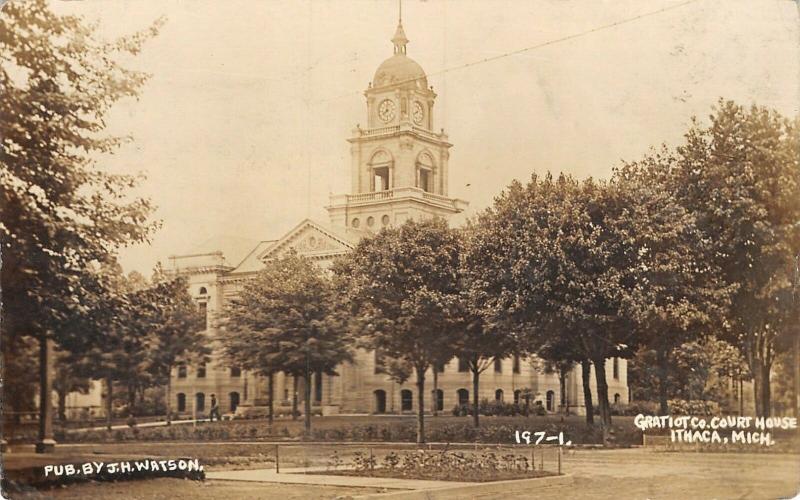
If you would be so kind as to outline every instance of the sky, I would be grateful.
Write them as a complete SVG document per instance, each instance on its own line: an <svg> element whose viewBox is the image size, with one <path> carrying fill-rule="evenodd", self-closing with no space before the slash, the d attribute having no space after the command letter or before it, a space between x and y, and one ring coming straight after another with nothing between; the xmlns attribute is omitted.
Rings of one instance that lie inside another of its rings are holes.
<svg viewBox="0 0 800 500"><path fill-rule="evenodd" d="M132 195L149 197L158 208L154 216L163 224L150 243L121 250L123 268L148 273L171 255L222 250L234 266L257 241L277 239L307 216L326 223L328 195L349 190L349 137L356 124L367 122L363 93L380 63L390 56L398 14L397 0L50 0L54 10L99 22L101 35L112 38L142 30L163 15L167 22L139 56L125 61L126 66L152 74L138 98L119 102L108 117L109 132L133 138L113 155L96 158L100 167L147 177ZM719 97L768 106L792 117L800 104L800 27L797 3L791 0L608 0L405 0L402 21L409 40L408 55L423 66L438 96L434 110L437 130L444 127L453 145L450 158L450 195L471 202L461 220L485 208L514 179L527 180L532 173L565 172L577 177L608 177L614 165L641 158L652 146L680 144L693 115L705 121Z"/></svg>

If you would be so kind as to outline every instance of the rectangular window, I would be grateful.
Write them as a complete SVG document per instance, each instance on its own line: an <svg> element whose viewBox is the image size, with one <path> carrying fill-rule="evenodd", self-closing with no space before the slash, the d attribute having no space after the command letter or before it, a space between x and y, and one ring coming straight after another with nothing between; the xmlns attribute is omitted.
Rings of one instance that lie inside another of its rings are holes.
<svg viewBox="0 0 800 500"><path fill-rule="evenodd" d="M314 399L316 403L321 403L323 395L323 380L321 371L314 374Z"/></svg>
<svg viewBox="0 0 800 500"><path fill-rule="evenodd" d="M461 372L468 372L469 370L469 364L467 359L459 356L458 361L458 371Z"/></svg>
<svg viewBox="0 0 800 500"><path fill-rule="evenodd" d="M204 329L208 329L208 322L207 303L205 302L200 302L198 306L199 306L199 311L203 318Z"/></svg>
<svg viewBox="0 0 800 500"><path fill-rule="evenodd" d="M419 180L418 187L427 192L431 192L430 185L430 171L421 168L419 171Z"/></svg>
<svg viewBox="0 0 800 500"><path fill-rule="evenodd" d="M445 369L445 363L440 363L435 365L435 369L437 373L444 373Z"/></svg>
<svg viewBox="0 0 800 500"><path fill-rule="evenodd" d="M498 358L497 357L494 361L494 372L497 373L502 373L502 360Z"/></svg>
<svg viewBox="0 0 800 500"><path fill-rule="evenodd" d="M187 376L187 369L186 365L182 365L184 364L178 366L178 372L177 374L178 378L186 378Z"/></svg>
<svg viewBox="0 0 800 500"><path fill-rule="evenodd" d="M198 366L196 377L199 378L205 378L206 376L206 365L207 364L203 363Z"/></svg>
<svg viewBox="0 0 800 500"><path fill-rule="evenodd" d="M518 355L514 355L513 360L513 373L518 374L520 373L520 356Z"/></svg>
<svg viewBox="0 0 800 500"><path fill-rule="evenodd" d="M613 358L613 378L615 379L619 379L619 361L617 357Z"/></svg>
<svg viewBox="0 0 800 500"><path fill-rule="evenodd" d="M374 353L374 374L379 374L384 373L384 362L382 354L376 349Z"/></svg>
<svg viewBox="0 0 800 500"><path fill-rule="evenodd" d="M231 370L231 377L237 378L241 376L241 368L239 367L232 367Z"/></svg>
<svg viewBox="0 0 800 500"><path fill-rule="evenodd" d="M373 191L385 191L389 189L389 171L388 167L380 167L373 170L374 174L374 181Z"/></svg>

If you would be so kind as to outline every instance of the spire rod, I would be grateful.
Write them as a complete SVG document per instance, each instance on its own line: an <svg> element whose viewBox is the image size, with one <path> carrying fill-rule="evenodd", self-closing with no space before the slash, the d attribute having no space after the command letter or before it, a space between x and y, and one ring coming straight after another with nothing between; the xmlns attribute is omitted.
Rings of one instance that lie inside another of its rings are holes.
<svg viewBox="0 0 800 500"><path fill-rule="evenodd" d="M409 40L407 38L404 32L402 24L402 0L399 0L399 8L398 25L395 34L392 39L395 54L406 54L406 46Z"/></svg>

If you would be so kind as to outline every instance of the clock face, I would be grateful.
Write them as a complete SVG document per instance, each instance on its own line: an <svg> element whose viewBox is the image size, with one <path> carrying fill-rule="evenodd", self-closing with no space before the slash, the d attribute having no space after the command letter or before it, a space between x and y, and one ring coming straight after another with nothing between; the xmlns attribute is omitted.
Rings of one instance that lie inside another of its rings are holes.
<svg viewBox="0 0 800 500"><path fill-rule="evenodd" d="M424 117L424 109L421 103L416 100L413 104L413 108L412 113L414 123L418 125L422 124Z"/></svg>
<svg viewBox="0 0 800 500"><path fill-rule="evenodd" d="M394 119L395 115L395 109L396 107L394 102L388 99L381 101L379 106L378 113L381 120L385 122L388 122Z"/></svg>

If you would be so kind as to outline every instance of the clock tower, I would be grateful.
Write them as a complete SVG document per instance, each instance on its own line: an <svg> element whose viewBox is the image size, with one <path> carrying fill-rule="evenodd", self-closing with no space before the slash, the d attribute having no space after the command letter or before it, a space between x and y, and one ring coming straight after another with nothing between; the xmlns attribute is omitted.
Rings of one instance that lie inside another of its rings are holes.
<svg viewBox="0 0 800 500"><path fill-rule="evenodd" d="M333 195L327 208L333 225L353 231L377 232L383 227L399 224L410 218L445 217L463 211L468 202L448 197L448 161L450 144L444 130L434 131L434 106L436 94L428 84L426 74L420 65L407 56L407 39L400 19L392 41L394 53L379 66L365 93L367 112L366 128L356 127L349 141L351 145L351 194Z"/></svg>

